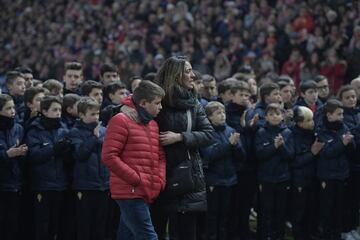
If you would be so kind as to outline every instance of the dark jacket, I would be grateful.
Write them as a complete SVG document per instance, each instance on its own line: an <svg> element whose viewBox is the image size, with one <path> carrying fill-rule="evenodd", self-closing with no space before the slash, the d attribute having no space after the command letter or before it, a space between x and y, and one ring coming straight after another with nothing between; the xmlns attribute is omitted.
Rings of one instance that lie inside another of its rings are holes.
<svg viewBox="0 0 360 240"><path fill-rule="evenodd" d="M257 113L259 116L259 118L256 124L255 128L259 128L264 126L266 122L265 118L265 114L266 106L265 102L261 101L260 101L254 106L256 107L252 110L250 110L246 117L246 122L249 122Z"/></svg>
<svg viewBox="0 0 360 240"><path fill-rule="evenodd" d="M236 145L230 145L229 138L232 133L236 132L234 129L226 125L223 126L213 126L215 130L214 136L215 138L215 143L205 148L201 149L201 156L203 157L206 183L209 186L231 186L237 184L237 178L236 174L237 170L237 166L244 157L245 153L240 138Z"/></svg>
<svg viewBox="0 0 360 240"><path fill-rule="evenodd" d="M310 106L308 106L308 105L305 101L303 97L299 96L301 97L298 97L294 105L294 107L297 106L302 106L310 108ZM318 99L315 104L316 108L316 111L318 111L320 107L321 108L323 106L322 102ZM314 114L316 114L315 112Z"/></svg>
<svg viewBox="0 0 360 240"><path fill-rule="evenodd" d="M77 119L77 118L70 115L69 113L65 112L62 115L61 121L62 121L69 130L71 130L74 126Z"/></svg>
<svg viewBox="0 0 360 240"><path fill-rule="evenodd" d="M294 152L294 144L290 128L289 130L283 123L279 126L271 126L270 124L266 123L264 127L260 128L257 132L255 136L255 143L256 153L258 161L258 178L259 182L264 182L277 183L286 181L290 180L290 173L289 164L293 158ZM284 140L284 144L276 149L274 143L274 138L279 135L277 134L281 134Z"/></svg>
<svg viewBox="0 0 360 240"><path fill-rule="evenodd" d="M344 118L343 121L346 126L348 129L352 129L356 127L356 126L360 124L360 113L359 109L355 108L345 108L345 107L343 108L344 112L343 114Z"/></svg>
<svg viewBox="0 0 360 240"><path fill-rule="evenodd" d="M239 171L255 171L255 165L256 161L254 155L254 148L253 149L254 135L255 135L254 130L247 126L244 127L240 124L241 118L244 114L248 115L250 110L245 107L239 105L231 102L230 102L225 105L226 113L226 121L229 126L233 128L240 133L241 142L245 152L245 155L242 162L238 166Z"/></svg>
<svg viewBox="0 0 360 240"><path fill-rule="evenodd" d="M315 171L316 163L316 156L311 153L311 147L314 141L315 141L314 132L310 130L306 130L295 126L292 130L293 135L294 143L295 154L294 159L291 163L292 180L293 186L298 187L302 187L307 186L312 183L316 175Z"/></svg>
<svg viewBox="0 0 360 240"><path fill-rule="evenodd" d="M15 122L18 123L23 126L24 122L26 107L25 108L24 97L22 96L16 97L12 96L13 100L14 100L16 113L15 118Z"/></svg>
<svg viewBox="0 0 360 240"><path fill-rule="evenodd" d="M343 135L350 130L343 124L339 130L335 131L330 129L323 123L323 127L317 131L318 140L325 143L325 144L319 155L317 163L317 175L320 180L343 180L349 177L349 156L354 153L355 144L354 141L346 146L342 143Z"/></svg>
<svg viewBox="0 0 360 240"><path fill-rule="evenodd" d="M169 210L178 212L179 211L191 211L206 208L206 198L205 181L202 166L202 161L198 150L213 143L213 129L201 105L193 94L183 90L186 93L179 93L174 96L174 102L172 105L168 104L163 104L163 108L156 119L159 126L160 132L171 131L177 133L181 133L183 137L183 141L175 143L170 145L164 146L167 164L166 169L166 176L169 177L176 166L183 161L188 159L187 152L189 151L195 172L194 177L195 186L196 190L175 198L167 197L166 190L164 193L164 198L162 200ZM192 125L191 132L186 132L187 126L187 109L190 109L192 117Z"/></svg>
<svg viewBox="0 0 360 240"><path fill-rule="evenodd" d="M68 182L64 167L64 159L60 156L55 156L54 146L59 140L64 138L68 131L64 125L57 129L50 130L46 130L41 122L41 118L38 118L32 122L27 133L26 140L29 149L27 159L29 167L29 173L31 181L31 189L37 191L45 191L50 190L61 191L66 189Z"/></svg>
<svg viewBox="0 0 360 240"><path fill-rule="evenodd" d="M21 125L15 123L15 125L10 129L4 130L0 130L0 191L13 191L13 192L21 190L22 171L21 166L22 157L9 158L7 154L7 150L14 146L18 146L21 144L23 136L23 129Z"/></svg>
<svg viewBox="0 0 360 240"><path fill-rule="evenodd" d="M73 129L71 129L68 136L74 146L73 157L75 161L73 172L73 181L72 188L76 190L105 190L109 189L109 172L106 166L101 162L101 151L105 133L105 127L100 127L100 136L98 139L93 132L96 126L93 124L86 124L79 120L75 124Z"/></svg>

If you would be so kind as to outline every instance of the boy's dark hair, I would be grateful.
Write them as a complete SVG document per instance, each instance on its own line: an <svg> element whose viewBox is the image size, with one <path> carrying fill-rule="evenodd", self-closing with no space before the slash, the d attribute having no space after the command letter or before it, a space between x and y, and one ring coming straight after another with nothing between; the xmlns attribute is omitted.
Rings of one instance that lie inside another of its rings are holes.
<svg viewBox="0 0 360 240"><path fill-rule="evenodd" d="M63 112L65 112L68 107L74 107L72 106L82 98L79 95L71 93L67 94L63 97Z"/></svg>
<svg viewBox="0 0 360 240"><path fill-rule="evenodd" d="M64 88L63 87L63 86L58 80L54 79L50 79L46 80L43 84L43 87L47 89L50 93L55 90L55 91L59 91Z"/></svg>
<svg viewBox="0 0 360 240"><path fill-rule="evenodd" d="M204 83L208 83L214 81L216 81L215 77L211 75L207 74L203 74L205 75L202 75L202 79Z"/></svg>
<svg viewBox="0 0 360 240"><path fill-rule="evenodd" d="M33 86L36 87L43 84L43 81L37 79L33 79Z"/></svg>
<svg viewBox="0 0 360 240"><path fill-rule="evenodd" d="M232 85L233 85L237 82L239 81L234 78L228 78L224 80L220 82L219 82L217 86L218 92L219 95L225 93L226 91L231 89Z"/></svg>
<svg viewBox="0 0 360 240"><path fill-rule="evenodd" d="M18 79L16 78L20 78L19 77L23 78L22 74L18 71L10 71L6 73L6 83L7 85L11 85L15 83L14 82Z"/></svg>
<svg viewBox="0 0 360 240"><path fill-rule="evenodd" d="M335 99L329 99L324 106L324 110L323 111L325 115L328 113L333 113L339 108L343 108L343 105L339 100Z"/></svg>
<svg viewBox="0 0 360 240"><path fill-rule="evenodd" d="M270 95L272 91L277 90L279 90L279 86L275 83L269 82L271 83L264 83L261 87L260 85L260 89L259 89L261 101L265 102L265 96L266 96Z"/></svg>
<svg viewBox="0 0 360 240"><path fill-rule="evenodd" d="M342 98L342 97L344 93L351 90L355 91L355 95L356 94L356 90L350 85L347 85L343 86L338 90L337 97L341 102Z"/></svg>
<svg viewBox="0 0 360 240"><path fill-rule="evenodd" d="M103 92L104 97L108 98L110 94L115 94L116 92L117 91L121 89L126 89L126 85L124 83L120 82L114 82L109 84L104 87Z"/></svg>
<svg viewBox="0 0 360 240"><path fill-rule="evenodd" d="M55 102L56 103L60 104L62 107L62 102L60 98L55 96L46 96L41 100L40 105L40 111L46 110L46 111L50 108L51 104Z"/></svg>
<svg viewBox="0 0 360 240"><path fill-rule="evenodd" d="M44 93L44 95L46 91L47 90L41 87L31 87L27 89L26 88L24 95L24 102L27 103L32 103L35 96L39 93Z"/></svg>
<svg viewBox="0 0 360 240"><path fill-rule="evenodd" d="M13 101L13 99L10 95L4 94L0 94L0 111L1 111L7 102L12 101Z"/></svg>
<svg viewBox="0 0 360 240"><path fill-rule="evenodd" d="M137 104L139 104L141 100L145 100L145 101L149 102L153 101L156 97L161 97L162 99L165 95L165 93L163 89L158 85L150 81L146 80L142 80L139 85L134 91L134 92L132 96L133 101Z"/></svg>
<svg viewBox="0 0 360 240"><path fill-rule="evenodd" d="M202 75L199 71L195 70L193 70L194 76L195 74L194 81L201 80L202 80Z"/></svg>
<svg viewBox="0 0 360 240"><path fill-rule="evenodd" d="M83 68L82 69L82 64L78 62L68 62L66 63L65 64L65 73L68 70L82 70Z"/></svg>
<svg viewBox="0 0 360 240"><path fill-rule="evenodd" d="M278 83L277 81L278 87L279 85L280 90L287 86L290 86L291 85L290 82L283 81L279 81Z"/></svg>
<svg viewBox="0 0 360 240"><path fill-rule="evenodd" d="M103 85L100 83L92 80L88 80L84 82L81 87L81 95L86 96L88 96L94 88L101 89L103 88Z"/></svg>
<svg viewBox="0 0 360 240"><path fill-rule="evenodd" d="M102 65L100 69L100 75L102 76L107 72L117 72L117 71L116 67L112 64L108 63L106 63Z"/></svg>
<svg viewBox="0 0 360 240"><path fill-rule="evenodd" d="M318 83L321 81L325 80L328 78L322 75L317 75L314 79L315 82Z"/></svg>
<svg viewBox="0 0 360 240"><path fill-rule="evenodd" d="M239 91L247 91L250 95L250 87L248 83L243 81L237 81L233 83L230 86L230 90L231 94L235 94Z"/></svg>
<svg viewBox="0 0 360 240"><path fill-rule="evenodd" d="M17 71L23 74L33 74L33 72L29 67L23 66L18 66L20 67L16 67L15 70L16 71Z"/></svg>
<svg viewBox="0 0 360 240"><path fill-rule="evenodd" d="M221 109L225 110L225 108L223 104L217 101L212 101L208 103L205 107L205 112L207 116L211 116L216 110Z"/></svg>
<svg viewBox="0 0 360 240"><path fill-rule="evenodd" d="M280 104L276 103L270 103L272 104L268 104L265 110L265 115L269 112L273 111L278 112L280 112L281 113L283 109Z"/></svg>
<svg viewBox="0 0 360 240"><path fill-rule="evenodd" d="M276 83L279 84L279 82L284 82L288 84L290 84L292 82L292 78L290 76L286 75L281 75L277 78Z"/></svg>
<svg viewBox="0 0 360 240"><path fill-rule="evenodd" d="M157 74L154 72L149 72L151 73L147 73L144 77L144 80L148 80L154 82Z"/></svg>
<svg viewBox="0 0 360 240"><path fill-rule="evenodd" d="M301 93L304 93L304 95L306 91L310 89L318 90L317 89L317 83L315 81L311 80L303 82L300 83L300 89Z"/></svg>
<svg viewBox="0 0 360 240"><path fill-rule="evenodd" d="M82 114L86 114L86 113L89 109L94 110L99 110L100 108L100 104L99 104L94 100L89 97L82 97L78 102L77 106L77 110L79 114L82 113Z"/></svg>

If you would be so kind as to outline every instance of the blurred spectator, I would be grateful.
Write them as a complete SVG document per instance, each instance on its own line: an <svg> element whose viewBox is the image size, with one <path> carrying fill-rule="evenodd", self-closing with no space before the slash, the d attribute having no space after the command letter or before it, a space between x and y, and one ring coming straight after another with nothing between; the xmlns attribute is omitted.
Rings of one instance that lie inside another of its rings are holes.
<svg viewBox="0 0 360 240"><path fill-rule="evenodd" d="M360 74L358 66L360 62L360 26L359 9L356 2L340 1L282 1L278 0L246 1L165 1L155 0L134 1L130 0L118 1L53 1L42 4L41 0L27 1L13 1L5 0L0 18L2 25L0 32L1 53L0 68L0 84L4 85L6 71L12 70L19 66L29 67L37 79L62 79L64 72L64 63L75 61L82 62L85 79L100 80L102 63L112 63L117 69L122 81L128 86L130 77L136 75L144 77L148 73L157 71L164 59L174 55L186 55L196 70L203 74L213 75L220 81L238 72L241 66L251 66L255 71L257 82L267 81L267 74L290 74L298 87L300 80L312 78L317 69L317 64L327 60L325 54L331 48L336 51L338 59L347 61L346 75L336 77L342 81L349 82ZM327 62L325 71L334 71L334 67L329 67ZM303 59L307 61L301 66Z"/></svg>

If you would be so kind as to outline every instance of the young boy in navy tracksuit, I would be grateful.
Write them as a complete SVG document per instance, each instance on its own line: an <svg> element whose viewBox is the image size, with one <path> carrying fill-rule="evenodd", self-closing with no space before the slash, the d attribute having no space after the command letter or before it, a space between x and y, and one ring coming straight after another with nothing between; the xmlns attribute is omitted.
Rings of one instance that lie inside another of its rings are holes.
<svg viewBox="0 0 360 240"><path fill-rule="evenodd" d="M259 231L260 229L260 239L283 239L284 235L284 228L286 211L287 191L289 187L290 175L289 164L293 157L294 151L293 138L292 140L291 131L287 128L283 122L282 107L278 104L273 103L266 106L265 117L266 121L265 125L258 130L255 136L255 146L258 163L258 181L260 216Z"/></svg>
<svg viewBox="0 0 360 240"><path fill-rule="evenodd" d="M349 156L353 153L355 145L353 140L353 136L343 122L343 104L337 100L333 99L329 99L325 105L323 111L323 118L322 127L318 129L317 134L320 142L326 143L325 144L319 155L319 158L317 164L317 175L320 181L320 207L324 239L340 239L340 234L342 231L342 220L344 208L344 190L346 182L349 176Z"/></svg>
<svg viewBox="0 0 360 240"><path fill-rule="evenodd" d="M87 97L80 100L77 105L80 120L75 123L74 127L69 134L69 138L74 146L73 157L75 159L72 188L74 191L76 200L76 222L77 226L76 230L77 240L100 239L104 239L105 229L105 220L107 208L109 200L109 171L104 165L101 160L101 150L105 132L105 128L100 125L98 120L99 116L100 105L90 98Z"/></svg>
<svg viewBox="0 0 360 240"><path fill-rule="evenodd" d="M245 117L249 108L251 92L248 83L240 81L231 84L230 91L231 100L226 105L226 121L228 125L236 130L239 134L246 153L246 156L238 167L237 172L238 181L237 186L233 189L232 204L233 210L231 213L231 218L232 220L229 226L230 232L230 237L244 239L250 238L251 232L250 233L249 219L250 211L253 206L256 190L256 170L253 146L254 134L252 129L245 121Z"/></svg>
<svg viewBox="0 0 360 240"><path fill-rule="evenodd" d="M295 153L294 159L291 164L292 182L292 193L291 212L293 228L293 235L296 240L309 239L311 234L316 228L315 218L313 216L314 212L314 200L316 188L315 189L316 165L316 157L318 155L324 144L320 142L315 138L314 129L313 113L309 108L302 106L294 107L294 116L293 118L295 125L292 129Z"/></svg>
<svg viewBox="0 0 360 240"><path fill-rule="evenodd" d="M22 125L24 124L25 106L24 99L24 95L26 87L25 84L25 80L23 76L20 72L16 71L9 71L6 76L7 80L6 81L6 85L8 92L8 94L12 97L15 104L16 113L15 118L15 122L20 124Z"/></svg>
<svg viewBox="0 0 360 240"><path fill-rule="evenodd" d="M28 130L26 138L26 143L29 148L28 159L30 182L30 186L32 193L32 197L34 208L35 240L44 240L53 239L59 235L59 223L61 219L64 193L68 183L67 175L64 168L64 158L68 153L70 147L64 139L68 131L65 126L60 123L62 103L58 97L47 96L41 100L40 107L42 115L31 123Z"/></svg>
<svg viewBox="0 0 360 240"><path fill-rule="evenodd" d="M215 239L224 240L228 239L227 233L227 229L230 211L232 211L230 202L232 193L232 187L236 185L237 181L237 166L244 157L245 152L240 140L240 134L238 133L232 128L226 125L225 106L219 102L209 102L205 108L205 111L209 119L215 130L215 143L201 151L205 165L205 176L207 187L207 199L208 203L207 220L207 239Z"/></svg>
<svg viewBox="0 0 360 240"><path fill-rule="evenodd" d="M27 154L27 147L25 144L21 144L23 136L23 127L15 122L15 105L13 99L8 95L4 94L0 94L0 239L9 240L15 239L17 238L21 191L22 179L21 159Z"/></svg>
<svg viewBox="0 0 360 240"><path fill-rule="evenodd" d="M359 225L359 211L358 211L360 200L360 194L358 190L360 187L360 164L358 158L359 155L355 154L351 156L349 168L350 166L350 172L349 181L345 189L345 205L343 223L343 236L349 235L356 240L360 239L360 237L356 230ZM360 111L356 106L357 102L357 98L355 89L349 85L345 85L339 89L338 94L338 99L342 102L343 106L344 114L343 112L344 118L343 122L346 126L354 135L358 135L356 129L360 122ZM356 144L357 148L359 146Z"/></svg>

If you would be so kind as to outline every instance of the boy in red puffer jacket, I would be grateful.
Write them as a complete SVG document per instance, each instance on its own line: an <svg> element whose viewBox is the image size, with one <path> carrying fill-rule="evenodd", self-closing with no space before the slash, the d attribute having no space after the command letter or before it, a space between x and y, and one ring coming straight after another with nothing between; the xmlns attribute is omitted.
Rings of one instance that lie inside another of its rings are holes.
<svg viewBox="0 0 360 240"><path fill-rule="evenodd" d="M116 115L110 120L104 140L102 152L102 159L105 164L110 170L110 189L113 200L114 198L121 209L121 215L117 239L146 239L153 240L158 239L151 221L149 209L149 203L153 202L160 192L165 186L165 156L160 145L158 124L152 119L161 111L161 101L165 94L162 88L155 84L149 81L142 81L132 96L127 97L123 100L123 104L127 106L128 110Z"/></svg>

